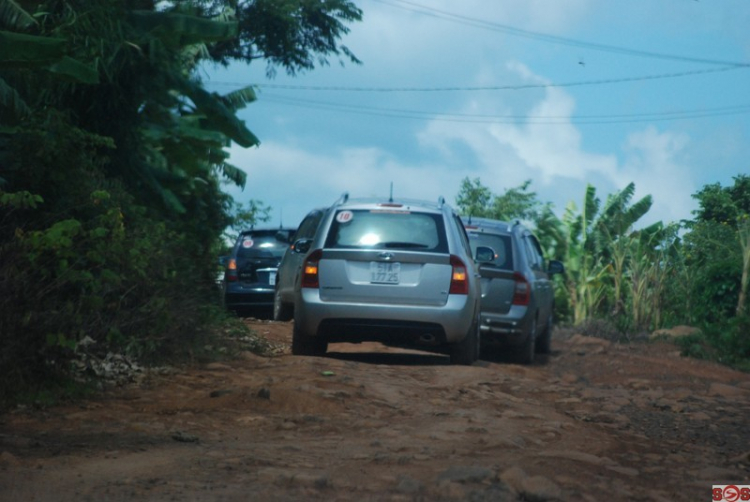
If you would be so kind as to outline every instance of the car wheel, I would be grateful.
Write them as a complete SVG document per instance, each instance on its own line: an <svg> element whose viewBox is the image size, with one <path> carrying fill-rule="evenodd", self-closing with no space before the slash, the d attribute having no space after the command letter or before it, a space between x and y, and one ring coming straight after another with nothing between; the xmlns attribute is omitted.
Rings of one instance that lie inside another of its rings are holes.
<svg viewBox="0 0 750 502"><path fill-rule="evenodd" d="M301 332L295 323L293 328L292 347L292 355L313 356L321 356L326 353L328 344L325 340L315 337L308 336Z"/></svg>
<svg viewBox="0 0 750 502"><path fill-rule="evenodd" d="M277 289L274 296L273 319L276 321L290 321L293 317L293 306L287 303L282 302L279 290Z"/></svg>
<svg viewBox="0 0 750 502"><path fill-rule="evenodd" d="M475 321L470 328L466 336L459 342L452 346L450 354L450 363L456 365L471 365L476 362L479 356L479 351L480 339L477 320Z"/></svg>
<svg viewBox="0 0 750 502"><path fill-rule="evenodd" d="M517 347L514 355L515 362L522 364L532 364L534 359L535 351L536 318L532 322L529 332L522 344Z"/></svg>
<svg viewBox="0 0 750 502"><path fill-rule="evenodd" d="M535 349L537 353L544 354L550 353L551 340L552 328L553 325L552 320L552 316L550 316L547 321L547 322L543 331L536 340L536 345Z"/></svg>

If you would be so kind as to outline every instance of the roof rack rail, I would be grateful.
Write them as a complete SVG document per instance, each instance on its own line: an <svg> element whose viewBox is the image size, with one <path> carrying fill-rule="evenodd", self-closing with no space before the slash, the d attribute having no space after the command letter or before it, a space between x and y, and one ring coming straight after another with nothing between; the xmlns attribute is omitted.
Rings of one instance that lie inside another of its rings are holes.
<svg viewBox="0 0 750 502"><path fill-rule="evenodd" d="M445 203L445 198L443 196L439 196L438 199L438 206L442 208L442 207Z"/></svg>

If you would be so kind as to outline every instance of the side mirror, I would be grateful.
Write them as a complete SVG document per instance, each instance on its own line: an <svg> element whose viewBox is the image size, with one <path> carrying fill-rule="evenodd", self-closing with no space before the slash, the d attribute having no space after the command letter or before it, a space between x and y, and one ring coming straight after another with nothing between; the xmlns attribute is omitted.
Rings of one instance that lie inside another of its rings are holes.
<svg viewBox="0 0 750 502"><path fill-rule="evenodd" d="M225 268L227 265L229 260L229 256L220 256L218 260L220 265Z"/></svg>
<svg viewBox="0 0 750 502"><path fill-rule="evenodd" d="M300 254L305 254L309 251L312 244L312 239L300 239L295 241L292 246L293 252Z"/></svg>
<svg viewBox="0 0 750 502"><path fill-rule="evenodd" d="M564 274L565 270L563 263L557 260L549 260L548 272L550 275L559 274Z"/></svg>
<svg viewBox="0 0 750 502"><path fill-rule="evenodd" d="M495 260L495 252L492 248L485 246L478 246L475 253L475 261L479 263L487 263L491 262Z"/></svg>

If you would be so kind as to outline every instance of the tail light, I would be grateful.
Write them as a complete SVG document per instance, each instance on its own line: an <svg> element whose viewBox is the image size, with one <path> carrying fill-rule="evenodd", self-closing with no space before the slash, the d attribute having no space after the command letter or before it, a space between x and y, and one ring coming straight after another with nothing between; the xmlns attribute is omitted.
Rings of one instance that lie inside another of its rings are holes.
<svg viewBox="0 0 750 502"><path fill-rule="evenodd" d="M322 257L322 250L318 249L311 253L304 262L301 281L301 287L306 288L319 288L319 262Z"/></svg>
<svg viewBox="0 0 750 502"><path fill-rule="evenodd" d="M531 287L525 276L519 272L514 272L513 277L515 284L514 294L512 304L515 305L527 305L530 303L531 291Z"/></svg>
<svg viewBox="0 0 750 502"><path fill-rule="evenodd" d="M228 282L234 282L238 280L237 267L236 259L231 258L228 263L225 271L225 275L224 279Z"/></svg>
<svg viewBox="0 0 750 502"><path fill-rule="evenodd" d="M468 294L469 287L468 282L468 275L467 268L462 260L454 255L450 255L450 263L452 267L452 273L449 294Z"/></svg>

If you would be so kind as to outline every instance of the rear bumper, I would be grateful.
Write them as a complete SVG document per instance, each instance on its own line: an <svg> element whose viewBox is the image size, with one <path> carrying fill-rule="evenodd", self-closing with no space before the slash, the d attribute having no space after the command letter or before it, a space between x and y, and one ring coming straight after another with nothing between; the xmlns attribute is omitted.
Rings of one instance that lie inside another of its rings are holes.
<svg viewBox="0 0 750 502"><path fill-rule="evenodd" d="M423 306L379 304L328 302L321 301L318 289L302 289L295 303L295 322L303 333L309 336L321 336L330 341L347 341L351 342L378 341L394 345L438 345L448 343L456 343L465 337L476 315L476 305L468 295L449 295L448 300L444 306Z"/></svg>
<svg viewBox="0 0 750 502"><path fill-rule="evenodd" d="M513 305L507 314L497 314L489 312L480 312L480 329L483 343L488 343L517 344L523 342L529 334L533 325L533 321L530 309L525 306L517 306Z"/></svg>
<svg viewBox="0 0 750 502"><path fill-rule="evenodd" d="M228 286L227 284L224 295L224 303L227 308L256 307L272 307L274 302L274 289L267 287L252 287L236 285Z"/></svg>

